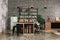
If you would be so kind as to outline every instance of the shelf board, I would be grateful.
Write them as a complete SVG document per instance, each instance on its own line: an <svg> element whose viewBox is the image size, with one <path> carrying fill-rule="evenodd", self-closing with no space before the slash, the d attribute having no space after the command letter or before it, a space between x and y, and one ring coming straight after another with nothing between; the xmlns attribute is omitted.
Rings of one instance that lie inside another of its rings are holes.
<svg viewBox="0 0 60 40"><path fill-rule="evenodd" d="M36 18L19 18L22 19L38 19Z"/></svg>
<svg viewBox="0 0 60 40"><path fill-rule="evenodd" d="M29 9L32 9L37 10L39 8L29 8ZM28 9L28 8L28 7L24 7L21 9Z"/></svg>
<svg viewBox="0 0 60 40"><path fill-rule="evenodd" d="M37 11L29 11L30 14L31 13L37 13ZM23 13L29 13L25 11L24 11L20 12Z"/></svg>
<svg viewBox="0 0 60 40"><path fill-rule="evenodd" d="M34 23L17 23L20 24L36 24Z"/></svg>
<svg viewBox="0 0 60 40"><path fill-rule="evenodd" d="M36 16L38 15L34 15L30 14L31 15L26 14L28 15L19 15L22 16Z"/></svg>

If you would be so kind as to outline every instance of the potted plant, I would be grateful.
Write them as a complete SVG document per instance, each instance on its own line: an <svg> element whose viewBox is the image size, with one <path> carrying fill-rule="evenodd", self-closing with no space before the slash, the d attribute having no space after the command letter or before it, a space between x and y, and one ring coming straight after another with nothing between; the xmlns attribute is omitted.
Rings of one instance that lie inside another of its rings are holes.
<svg viewBox="0 0 60 40"><path fill-rule="evenodd" d="M37 21L40 23L41 29L42 29L45 22L45 19L42 18L41 15L38 15Z"/></svg>

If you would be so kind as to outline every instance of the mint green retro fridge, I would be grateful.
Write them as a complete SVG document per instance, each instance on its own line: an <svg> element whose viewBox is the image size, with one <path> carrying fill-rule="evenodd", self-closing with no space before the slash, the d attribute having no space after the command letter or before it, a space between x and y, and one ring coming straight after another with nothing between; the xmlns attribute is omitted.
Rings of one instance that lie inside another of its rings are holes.
<svg viewBox="0 0 60 40"><path fill-rule="evenodd" d="M18 17L16 17L14 16L13 18L13 15L10 19L10 27L11 25L10 29L12 30L14 25L16 25L18 21Z"/></svg>

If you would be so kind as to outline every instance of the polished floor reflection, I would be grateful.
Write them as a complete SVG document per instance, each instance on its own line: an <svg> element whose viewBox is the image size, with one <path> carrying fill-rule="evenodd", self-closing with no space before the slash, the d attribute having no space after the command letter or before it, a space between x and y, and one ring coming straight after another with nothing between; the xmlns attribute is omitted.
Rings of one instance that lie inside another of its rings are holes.
<svg viewBox="0 0 60 40"><path fill-rule="evenodd" d="M4 34L0 35L0 40L60 40L60 35L57 35L51 32L48 32L40 31L40 33L36 34L26 34L18 36L14 35L15 36L10 35L6 35Z"/></svg>

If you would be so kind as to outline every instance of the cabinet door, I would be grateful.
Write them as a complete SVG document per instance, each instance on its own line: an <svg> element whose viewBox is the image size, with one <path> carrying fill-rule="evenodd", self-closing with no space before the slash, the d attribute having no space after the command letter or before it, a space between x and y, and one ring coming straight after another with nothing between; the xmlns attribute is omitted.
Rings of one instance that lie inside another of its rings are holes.
<svg viewBox="0 0 60 40"><path fill-rule="evenodd" d="M18 18L16 17L11 17L10 20L11 21L10 24L11 28L10 28L12 31L14 24L15 26L18 20Z"/></svg>
<svg viewBox="0 0 60 40"><path fill-rule="evenodd" d="M33 33L33 24L24 24L24 33Z"/></svg>

